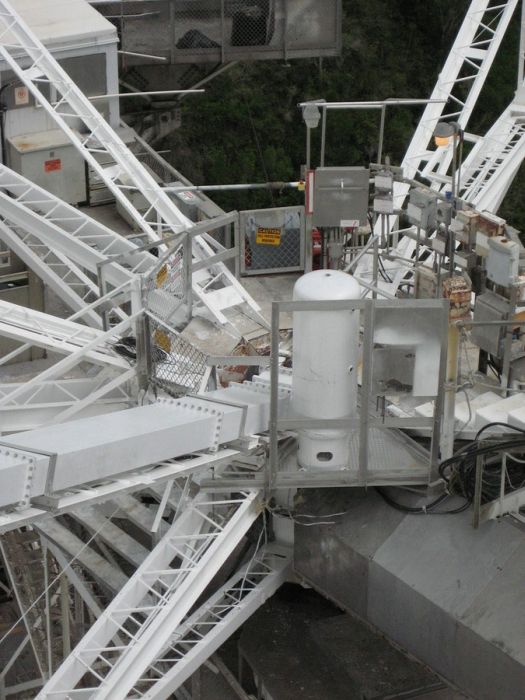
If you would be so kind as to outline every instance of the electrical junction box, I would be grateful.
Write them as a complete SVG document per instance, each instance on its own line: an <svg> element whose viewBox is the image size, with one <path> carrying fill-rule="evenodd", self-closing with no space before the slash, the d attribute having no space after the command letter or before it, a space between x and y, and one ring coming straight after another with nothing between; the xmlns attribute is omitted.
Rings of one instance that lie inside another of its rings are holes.
<svg viewBox="0 0 525 700"><path fill-rule="evenodd" d="M477 296L474 311L474 322L488 322L505 321L509 319L510 313L510 301L491 291L487 291ZM473 325L471 333L471 338L481 349L497 357L502 357L502 343L506 331L505 327L496 325Z"/></svg>
<svg viewBox="0 0 525 700"><path fill-rule="evenodd" d="M373 205L373 209L375 213L382 214L394 214L394 205L393 198L392 194L385 193L383 194L377 194L374 198Z"/></svg>
<svg viewBox="0 0 525 700"><path fill-rule="evenodd" d="M437 199L435 195L421 188L417 188L410 191L409 200L406 213L410 223L428 231L436 227L436 215Z"/></svg>
<svg viewBox="0 0 525 700"><path fill-rule="evenodd" d="M179 191L177 192L167 192L168 195L183 214L193 222L197 222L199 218L199 206L200 200L197 194L192 191ZM167 183L166 187L177 187L184 186L184 183L178 181Z"/></svg>
<svg viewBox="0 0 525 700"><path fill-rule="evenodd" d="M78 204L86 201L87 196L85 164L82 157L61 130L48 131L15 136L8 139L9 166L14 170L36 184L70 204Z"/></svg>
<svg viewBox="0 0 525 700"><path fill-rule="evenodd" d="M392 192L393 186L394 177L392 172L387 170L383 171L378 171L375 175L374 180L374 184L376 192Z"/></svg>
<svg viewBox="0 0 525 700"><path fill-rule="evenodd" d="M473 247L475 243L476 232L478 228L479 218L479 212L468 210L461 210L457 212L455 221L456 221L461 225L462 231L462 236L461 241Z"/></svg>
<svg viewBox="0 0 525 700"><path fill-rule="evenodd" d="M318 168L315 172L314 206L313 221L314 226L340 228L355 228L366 223L368 215L369 187L370 173L369 169L361 167L329 167L325 168Z"/></svg>
<svg viewBox="0 0 525 700"><path fill-rule="evenodd" d="M518 280L520 245L502 236L498 236L488 239L488 254L486 260L487 278L496 284L506 287L516 284Z"/></svg>

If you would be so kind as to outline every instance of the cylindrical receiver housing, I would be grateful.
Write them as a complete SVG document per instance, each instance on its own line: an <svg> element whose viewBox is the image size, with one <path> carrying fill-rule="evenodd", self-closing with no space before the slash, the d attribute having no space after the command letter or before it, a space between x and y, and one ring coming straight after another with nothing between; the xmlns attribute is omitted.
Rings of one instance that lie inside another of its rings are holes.
<svg viewBox="0 0 525 700"><path fill-rule="evenodd" d="M359 311L353 310L295 311L293 319L293 357L292 404L295 414L306 417L323 419L355 417L357 409L357 374L359 323ZM324 468L335 469L349 466L349 429L308 429L299 431L298 461L302 468ZM323 301L360 299L360 285L354 278L343 272L331 270L318 270L302 276L294 286L294 300Z"/></svg>

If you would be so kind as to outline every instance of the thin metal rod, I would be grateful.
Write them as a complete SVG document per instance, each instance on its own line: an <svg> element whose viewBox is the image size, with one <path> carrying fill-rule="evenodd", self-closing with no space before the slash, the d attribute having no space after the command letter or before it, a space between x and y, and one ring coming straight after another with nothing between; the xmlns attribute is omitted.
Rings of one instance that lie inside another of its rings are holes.
<svg viewBox="0 0 525 700"><path fill-rule="evenodd" d="M377 294L386 298L389 299L398 301L398 298L386 291L372 284L367 282L361 278L355 277L355 278L359 283L360 285L373 292L377 295Z"/></svg>
<svg viewBox="0 0 525 700"><path fill-rule="evenodd" d="M306 128L306 169L307 173L310 169L311 159L311 129L308 125Z"/></svg>
<svg viewBox="0 0 525 700"><path fill-rule="evenodd" d="M326 138L327 117L327 113L326 109L322 109L322 115L321 138L321 144L320 163L320 167L324 167L325 163Z"/></svg>
<svg viewBox="0 0 525 700"><path fill-rule="evenodd" d="M524 74L525 52L525 0L522 0L522 7L520 31L519 59L518 68L517 91L519 95L523 89Z"/></svg>
<svg viewBox="0 0 525 700"><path fill-rule="evenodd" d="M270 399L270 410L269 433L270 438L269 453L269 458L266 470L265 496L269 500L278 468L278 414L279 392L279 332L280 310L278 302L272 302L271 331L271 376Z"/></svg>
<svg viewBox="0 0 525 700"><path fill-rule="evenodd" d="M47 646L47 660L49 679L53 673L53 657L52 648L51 625L50 593L49 588L49 567L47 544L45 540L41 539L41 548L43 557L44 577L45 603L45 622Z"/></svg>
<svg viewBox="0 0 525 700"><path fill-rule="evenodd" d="M315 105L327 109L381 109L385 106L435 104L433 103L444 104L448 101L444 99L400 99L394 98L381 101L335 102L331 102L311 101L299 103L297 107L304 107L308 105Z"/></svg>
<svg viewBox="0 0 525 700"><path fill-rule="evenodd" d="M478 529L480 522L480 515L482 491L483 472L484 462L484 458L481 454L476 459L475 485L473 521L472 523L474 528Z"/></svg>
<svg viewBox="0 0 525 700"><path fill-rule="evenodd" d="M525 325L525 320L519 320L497 321L479 321L460 320L452 322L454 323L452 324L460 327L481 326L521 326Z"/></svg>
<svg viewBox="0 0 525 700"><path fill-rule="evenodd" d="M140 53L121 50L118 50L118 54L138 57L142 58L146 58L160 61L161 62L166 62L169 60L165 57Z"/></svg>
<svg viewBox="0 0 525 700"><path fill-rule="evenodd" d="M357 256L352 260L350 264L346 267L345 272L350 272L360 261L368 252L370 248L374 245L374 238L375 237L371 236L363 248Z"/></svg>
<svg viewBox="0 0 525 700"><path fill-rule="evenodd" d="M157 91L135 92L117 93L97 95L88 97L91 101L117 97L121 98L136 97L140 97L162 95L183 94L200 93L204 93L205 89L190 89L188 90L175 90Z"/></svg>
<svg viewBox="0 0 525 700"><path fill-rule="evenodd" d="M384 134L386 111L386 104L384 104L381 110L380 129L379 133L378 154L377 158L380 165L382 162L382 154L383 148Z"/></svg>

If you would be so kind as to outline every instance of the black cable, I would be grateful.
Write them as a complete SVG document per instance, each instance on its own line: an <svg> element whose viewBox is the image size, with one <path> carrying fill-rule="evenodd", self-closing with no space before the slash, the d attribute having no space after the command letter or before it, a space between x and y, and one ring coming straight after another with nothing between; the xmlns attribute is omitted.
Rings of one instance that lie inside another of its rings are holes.
<svg viewBox="0 0 525 700"><path fill-rule="evenodd" d="M468 508L470 504L467 502L456 508L443 511L439 510L435 510L433 509L450 498L450 494L444 493L429 503L425 504L422 506L414 507L398 502L389 495L380 487L376 487L376 490L386 503L397 510L408 514L421 515L443 515L460 513Z"/></svg>
<svg viewBox="0 0 525 700"><path fill-rule="evenodd" d="M450 458L442 462L439 466L439 474L447 484L449 493L458 493L469 503L473 502L476 490L477 464L478 457L484 457L481 488L481 503L487 503L499 497L502 486L501 482L503 465L502 455L509 450L520 448L525 452L525 430L502 422L493 422L481 428L473 440L461 448ZM503 487L506 493L511 492L522 487L525 482L525 460L521 460L510 455L512 463L506 465L505 481ZM480 440L481 436L486 430L497 426L514 430L521 435L511 435L507 438L494 439L483 444Z"/></svg>

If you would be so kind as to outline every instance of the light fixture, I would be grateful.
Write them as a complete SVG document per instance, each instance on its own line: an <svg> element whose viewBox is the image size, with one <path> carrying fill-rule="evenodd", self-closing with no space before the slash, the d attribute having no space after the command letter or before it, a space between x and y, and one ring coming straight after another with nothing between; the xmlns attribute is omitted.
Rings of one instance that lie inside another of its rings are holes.
<svg viewBox="0 0 525 700"><path fill-rule="evenodd" d="M321 113L319 107L314 103L310 104L305 104L302 109L302 115L306 125L310 129L317 128L321 117Z"/></svg>
<svg viewBox="0 0 525 700"><path fill-rule="evenodd" d="M438 122L436 125L433 136L434 136L435 145L438 147L443 147L448 146L452 138L459 133L458 125L454 122Z"/></svg>

